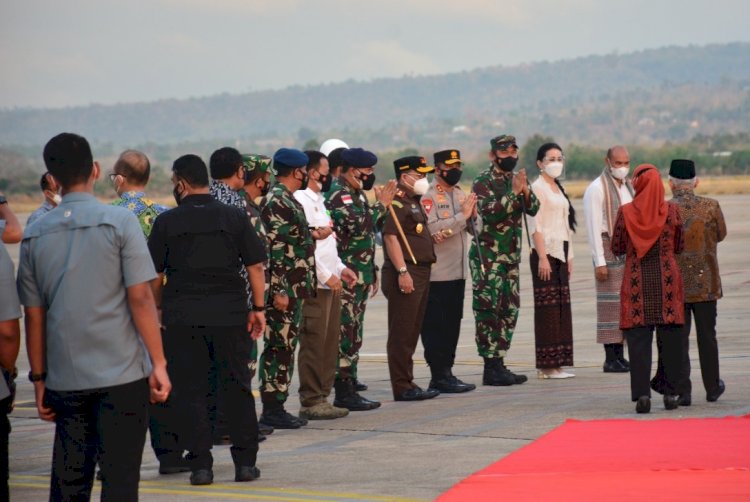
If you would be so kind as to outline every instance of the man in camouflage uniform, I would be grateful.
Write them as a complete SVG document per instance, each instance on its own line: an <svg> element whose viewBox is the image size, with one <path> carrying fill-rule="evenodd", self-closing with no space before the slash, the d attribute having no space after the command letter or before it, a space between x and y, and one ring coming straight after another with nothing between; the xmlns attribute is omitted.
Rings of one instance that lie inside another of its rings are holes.
<svg viewBox="0 0 750 502"><path fill-rule="evenodd" d="M539 208L539 203L529 186L524 169L513 175L518 158L518 149L514 135L502 135L490 140L491 148L489 153L490 167L476 178L472 190L477 195L477 211L482 223L478 237L479 247L473 241L469 254L473 288L473 308L476 326L476 339L479 355L484 358L483 385L504 385L523 384L527 379L526 375L517 375L509 371L504 364L504 358L510 346L520 307L519 280L519 266L522 242L522 213L534 216Z"/></svg>
<svg viewBox="0 0 750 502"><path fill-rule="evenodd" d="M341 336L335 390L334 406L356 411L373 409L380 406L379 402L368 400L357 393L357 365L362 339L365 309L368 297L377 291L377 268L374 262L375 248L375 229L380 226L396 189L395 181L391 181L383 188L375 187L376 203L371 206L364 191L374 187L375 176L372 169L378 158L371 152L358 148L352 148L341 152L342 168L341 176L335 181L327 195L326 206L330 211L337 240L338 254L346 267L356 272L359 277L354 288L345 288L342 293Z"/></svg>
<svg viewBox="0 0 750 502"><path fill-rule="evenodd" d="M303 152L294 149L282 148L275 153L273 164L277 182L272 186L261 209L261 218L266 228L270 254L269 266L270 274L270 287L266 303L267 327L264 338L264 348L260 359L261 399L264 407L260 421L276 428L295 429L307 424L307 420L293 416L284 409L293 373L294 353L297 344L304 299L314 294L317 281L315 271L314 251L315 246L303 209L293 196L293 192L306 187L308 179L306 168L309 159Z"/></svg>

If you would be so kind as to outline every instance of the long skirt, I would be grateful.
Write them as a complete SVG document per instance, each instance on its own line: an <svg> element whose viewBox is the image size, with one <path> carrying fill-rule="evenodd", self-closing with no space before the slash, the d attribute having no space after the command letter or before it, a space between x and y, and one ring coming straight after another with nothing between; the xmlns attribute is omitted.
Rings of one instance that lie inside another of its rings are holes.
<svg viewBox="0 0 750 502"><path fill-rule="evenodd" d="M608 278L604 281L595 280L597 311L596 342L600 344L623 343L623 332L619 329L620 317L620 293L625 267L624 260L618 261L611 251L609 238L606 234L602 235L606 264L608 272Z"/></svg>
<svg viewBox="0 0 750 502"><path fill-rule="evenodd" d="M547 255L551 268L550 280L543 281L538 277L539 259L537 252L533 250L530 259L533 285L534 307L534 322L536 357L536 367L539 369L556 368L573 365L573 340L568 267L568 263ZM567 242L565 248L567 256Z"/></svg>

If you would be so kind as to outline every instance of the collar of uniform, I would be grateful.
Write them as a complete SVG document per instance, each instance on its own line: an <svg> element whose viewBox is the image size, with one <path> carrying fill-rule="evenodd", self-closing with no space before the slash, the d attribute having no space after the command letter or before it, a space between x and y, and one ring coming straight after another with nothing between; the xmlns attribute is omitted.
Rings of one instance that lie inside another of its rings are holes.
<svg viewBox="0 0 750 502"><path fill-rule="evenodd" d="M356 195L360 190L354 187L342 176L340 178L341 185L346 191L352 195Z"/></svg>
<svg viewBox="0 0 750 502"><path fill-rule="evenodd" d="M73 202L77 202L95 200L94 195L88 192L71 192L64 195L62 199L61 204Z"/></svg>
<svg viewBox="0 0 750 502"><path fill-rule="evenodd" d="M207 203L215 200L211 194L191 194L182 199L181 204L198 205L203 205Z"/></svg>
<svg viewBox="0 0 750 502"><path fill-rule="evenodd" d="M302 194L306 196L310 199L315 202L317 202L323 197L322 192L319 193L314 191L308 187L300 192Z"/></svg>
<svg viewBox="0 0 750 502"><path fill-rule="evenodd" d="M694 190L691 188L681 187L683 188L675 188L673 191L673 195L676 197L692 195L694 194Z"/></svg>

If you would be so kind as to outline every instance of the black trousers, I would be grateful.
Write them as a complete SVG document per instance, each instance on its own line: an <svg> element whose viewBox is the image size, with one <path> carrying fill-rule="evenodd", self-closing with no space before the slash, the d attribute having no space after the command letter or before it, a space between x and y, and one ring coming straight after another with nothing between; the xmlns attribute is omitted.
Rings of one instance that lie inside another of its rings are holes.
<svg viewBox="0 0 750 502"><path fill-rule="evenodd" d="M677 394L676 390L681 372L683 345L682 338L683 334L682 325L660 325L633 328L622 330L627 339L630 364L631 398L634 402L641 396L651 396L650 384L652 355L653 333L655 329L661 340L665 388L668 394Z"/></svg>
<svg viewBox="0 0 750 502"><path fill-rule="evenodd" d="M188 451L192 470L210 468L214 465L210 450L213 444L208 402L210 393L209 376L212 365L216 366L220 394L224 396L224 410L232 443L232 457L238 465L255 465L258 448L258 425L251 385L252 377L249 367L252 341L245 326L229 327L186 327L168 326L165 334L168 360L173 387L171 401L174 428L180 440L180 446Z"/></svg>
<svg viewBox="0 0 750 502"><path fill-rule="evenodd" d="M147 380L143 379L130 383L106 388L80 391L55 391L46 389L45 402L56 414L56 426L53 453L50 501L90 500L97 458L103 475L101 501L137 501L140 470L148 418L149 390Z"/></svg>
<svg viewBox="0 0 750 502"><path fill-rule="evenodd" d="M8 403L4 400L0 402L0 429L0 476L3 476L0 480L0 499L5 501L9 500L9 435L11 431L10 423L6 412ZM11 398L5 398L8 400Z"/></svg>
<svg viewBox="0 0 750 502"><path fill-rule="evenodd" d="M463 312L465 289L465 279L451 281L431 281L428 294L427 305L421 327L421 338L424 349L424 357L435 377L443 371L453 368Z"/></svg>
<svg viewBox="0 0 750 502"><path fill-rule="evenodd" d="M690 395L692 391L692 384L690 379L691 369L689 350L689 337L692 325L692 318L695 318L697 342L702 379L706 392L711 392L717 389L720 377L719 366L719 356L716 332L717 302L712 300L707 302L685 303L685 322L682 335L683 349L683 357L680 376L677 389L677 393L681 395ZM663 380L663 368L661 347L662 341L657 335L657 345L659 349L659 362L655 379L659 381Z"/></svg>

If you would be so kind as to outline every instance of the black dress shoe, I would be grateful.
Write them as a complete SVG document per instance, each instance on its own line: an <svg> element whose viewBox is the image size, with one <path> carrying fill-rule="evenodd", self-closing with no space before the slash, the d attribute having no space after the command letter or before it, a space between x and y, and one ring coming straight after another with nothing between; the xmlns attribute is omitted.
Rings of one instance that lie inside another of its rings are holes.
<svg viewBox="0 0 750 502"><path fill-rule="evenodd" d="M684 394L679 396L679 406L691 406L692 402L691 395L689 394Z"/></svg>
<svg viewBox="0 0 750 502"><path fill-rule="evenodd" d="M605 361L603 365L603 373L625 373L629 372L629 369L622 365L620 361L616 359L609 361Z"/></svg>
<svg viewBox="0 0 750 502"><path fill-rule="evenodd" d="M252 481L259 478L261 474L259 469L255 466L235 466L235 482L243 482Z"/></svg>
<svg viewBox="0 0 750 502"><path fill-rule="evenodd" d="M665 394L663 397L664 406L666 410L673 410L679 408L679 396L675 395Z"/></svg>
<svg viewBox="0 0 750 502"><path fill-rule="evenodd" d="M643 414L650 413L651 405L651 401L649 396L642 396L638 398L636 405L636 413Z"/></svg>
<svg viewBox="0 0 750 502"><path fill-rule="evenodd" d="M354 390L358 392L368 390L368 386L365 384L356 379L354 381Z"/></svg>
<svg viewBox="0 0 750 502"><path fill-rule="evenodd" d="M296 417L290 414L282 408L276 408L269 410L265 410L262 414L259 421L278 429L297 429L307 424L307 420L302 418Z"/></svg>
<svg viewBox="0 0 750 502"><path fill-rule="evenodd" d="M623 367L629 372L630 370L630 366L629 361L624 358L624 357L621 356L617 358L617 360L620 364Z"/></svg>
<svg viewBox="0 0 750 502"><path fill-rule="evenodd" d="M424 390L418 387L414 387L394 397L396 401L417 401L429 399L433 398L439 395L440 391L433 389L429 389Z"/></svg>
<svg viewBox="0 0 750 502"><path fill-rule="evenodd" d="M274 429L271 425L263 424L259 422L258 425L258 429L260 434L267 436L273 433Z"/></svg>
<svg viewBox="0 0 750 502"><path fill-rule="evenodd" d="M367 411L381 407L381 403L377 401L373 401L361 396L356 392L342 396L338 396L334 399L333 406L340 408L344 408L350 411Z"/></svg>
<svg viewBox="0 0 750 502"><path fill-rule="evenodd" d="M707 393L707 398L706 396L707 401L712 402L717 401L720 396L725 392L725 385L724 381L720 379L716 389L712 391Z"/></svg>
<svg viewBox="0 0 750 502"><path fill-rule="evenodd" d="M477 387L473 384L466 383L453 376L448 377L435 380L431 380L428 389L434 389L442 393L461 393L474 390Z"/></svg>
<svg viewBox="0 0 750 502"><path fill-rule="evenodd" d="M181 473L190 471L189 461L185 458L181 456L173 456L169 454L159 459L159 474L165 475Z"/></svg>
<svg viewBox="0 0 750 502"><path fill-rule="evenodd" d="M191 472L190 478L190 485L207 485L212 484L213 480L213 473L211 469L198 469Z"/></svg>

